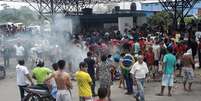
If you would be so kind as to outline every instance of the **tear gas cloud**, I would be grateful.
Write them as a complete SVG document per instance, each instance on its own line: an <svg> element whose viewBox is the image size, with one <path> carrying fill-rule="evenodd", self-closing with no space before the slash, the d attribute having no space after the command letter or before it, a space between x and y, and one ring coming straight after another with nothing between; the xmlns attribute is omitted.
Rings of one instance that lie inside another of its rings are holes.
<svg viewBox="0 0 201 101"><path fill-rule="evenodd" d="M42 25L44 26L39 29L43 29L41 31L37 31L30 33L31 32L23 33L17 33L15 36L7 38L6 39L2 37L2 43L7 46L13 46L19 42L24 46L28 54L28 57L32 57L33 53L35 52L42 53L41 58L45 60L45 64L48 66L49 66L54 62L59 61L57 60L62 59L66 60L66 64L71 63L73 68L71 71L75 72L78 68L79 63L85 58L86 58L87 50L77 46L78 45L74 45L72 41L70 39L71 34L75 28L75 27L79 26L79 22L65 17L61 15L59 15L54 18L54 23L52 26L53 31L52 32L44 31L48 29L45 27L43 27L48 25ZM66 65L67 67L69 66L67 65Z"/></svg>

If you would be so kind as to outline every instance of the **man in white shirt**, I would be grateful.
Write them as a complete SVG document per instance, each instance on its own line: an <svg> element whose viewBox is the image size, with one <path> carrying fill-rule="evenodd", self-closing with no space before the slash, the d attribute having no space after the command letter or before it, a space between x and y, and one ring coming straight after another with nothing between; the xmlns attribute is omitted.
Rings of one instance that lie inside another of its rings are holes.
<svg viewBox="0 0 201 101"><path fill-rule="evenodd" d="M17 84L19 88L21 97L21 101L22 101L22 100L24 97L24 88L28 86L29 82L28 84L28 79L31 83L32 86L33 84L33 82L30 75L28 70L27 67L24 66L25 63L24 60L20 60L19 59L18 64L16 67L16 79L17 77L16 81L17 79Z"/></svg>
<svg viewBox="0 0 201 101"><path fill-rule="evenodd" d="M20 43L16 43L18 44L13 47L15 47L17 60L23 60L24 56L25 49L24 48Z"/></svg>
<svg viewBox="0 0 201 101"><path fill-rule="evenodd" d="M159 66L160 54L160 46L158 40L158 38L155 38L155 41L152 47L153 48L154 56L154 68L152 69L153 75L153 79L156 79L156 75L158 71Z"/></svg>
<svg viewBox="0 0 201 101"><path fill-rule="evenodd" d="M143 56L141 55L138 56L138 61L134 64L130 72L132 75L133 73L133 78L134 84L136 84L137 88L136 95L135 93L136 101L145 101L144 94L144 83L146 76L146 75L149 71L147 65L143 60Z"/></svg>

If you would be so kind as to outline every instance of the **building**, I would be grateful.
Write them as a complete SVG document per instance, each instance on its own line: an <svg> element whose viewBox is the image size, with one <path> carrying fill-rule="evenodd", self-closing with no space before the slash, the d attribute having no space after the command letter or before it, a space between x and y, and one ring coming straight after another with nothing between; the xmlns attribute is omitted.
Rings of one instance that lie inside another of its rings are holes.
<svg viewBox="0 0 201 101"><path fill-rule="evenodd" d="M143 1L139 2L141 3L141 9L145 11L160 11L164 10L164 9L160 3L159 4L159 0L153 0L155 1L151 0L149 1ZM201 1L197 1L199 2L192 8L188 14L189 15L198 15L199 11L199 10L201 7Z"/></svg>

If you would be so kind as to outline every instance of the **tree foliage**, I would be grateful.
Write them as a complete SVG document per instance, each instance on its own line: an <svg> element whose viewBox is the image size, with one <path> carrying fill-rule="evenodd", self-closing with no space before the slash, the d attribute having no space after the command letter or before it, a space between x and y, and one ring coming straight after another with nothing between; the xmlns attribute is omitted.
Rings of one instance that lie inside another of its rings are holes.
<svg viewBox="0 0 201 101"><path fill-rule="evenodd" d="M162 11L163 12L159 12L148 18L148 24L153 27L158 27L159 26L163 27L164 30L167 31L168 27L172 25L172 21L173 22L169 13Z"/></svg>
<svg viewBox="0 0 201 101"><path fill-rule="evenodd" d="M21 22L19 23L24 23L25 25L29 25L35 23L37 23L39 21L36 12L33 11L29 8L24 6L19 9L12 8L5 6L3 10L0 10L0 23L5 23L10 22L17 23Z"/></svg>

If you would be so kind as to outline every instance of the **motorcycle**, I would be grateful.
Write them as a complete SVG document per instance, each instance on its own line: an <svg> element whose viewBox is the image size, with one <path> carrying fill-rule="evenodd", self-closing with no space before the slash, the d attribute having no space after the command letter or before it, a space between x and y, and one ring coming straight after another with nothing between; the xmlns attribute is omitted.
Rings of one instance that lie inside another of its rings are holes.
<svg viewBox="0 0 201 101"><path fill-rule="evenodd" d="M5 67L0 65L0 80L3 79L5 79L6 75Z"/></svg>
<svg viewBox="0 0 201 101"><path fill-rule="evenodd" d="M24 88L25 92L27 93L25 97L24 96L23 101L56 101L55 98L53 98L51 94L50 94L48 90L44 89L38 88L35 86L31 86L33 87L28 87Z"/></svg>

